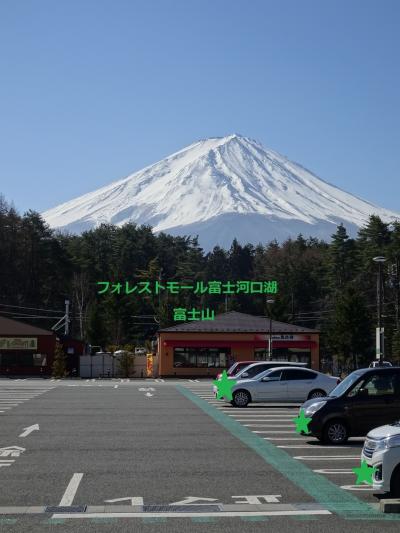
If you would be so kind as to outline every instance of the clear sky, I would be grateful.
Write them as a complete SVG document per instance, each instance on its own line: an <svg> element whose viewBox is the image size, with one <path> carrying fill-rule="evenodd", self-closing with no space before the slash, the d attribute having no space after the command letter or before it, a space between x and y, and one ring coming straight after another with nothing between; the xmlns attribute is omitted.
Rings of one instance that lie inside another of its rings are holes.
<svg viewBox="0 0 400 533"><path fill-rule="evenodd" d="M400 212L400 0L0 0L0 191L22 212L27 209L44 210L134 172L201 138L238 133L252 137L305 166L327 181L377 204Z"/></svg>

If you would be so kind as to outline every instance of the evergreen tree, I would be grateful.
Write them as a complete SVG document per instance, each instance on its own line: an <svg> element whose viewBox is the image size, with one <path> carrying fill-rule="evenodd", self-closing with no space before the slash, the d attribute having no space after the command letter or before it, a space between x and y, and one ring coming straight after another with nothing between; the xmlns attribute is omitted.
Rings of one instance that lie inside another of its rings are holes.
<svg viewBox="0 0 400 533"><path fill-rule="evenodd" d="M67 363L67 359L63 349L62 345L57 341L55 345L54 358L52 368L52 376L59 379L66 377L67 373L66 365Z"/></svg>
<svg viewBox="0 0 400 533"><path fill-rule="evenodd" d="M134 354L128 350L124 350L122 354L118 357L118 362L119 368L123 377L127 378L131 377L134 372L133 370L134 364Z"/></svg>
<svg viewBox="0 0 400 533"><path fill-rule="evenodd" d="M328 335L330 344L334 352L342 358L347 366L352 366L353 369L357 368L361 361L367 361L372 353L373 339L371 321L364 298L354 285L349 285L342 293L338 294L334 313Z"/></svg>
<svg viewBox="0 0 400 533"><path fill-rule="evenodd" d="M340 224L337 228L336 233L332 235L332 240L329 247L329 252L327 257L328 261L328 282L333 293L340 291L353 279L355 274L356 262L354 240L350 239L343 224Z"/></svg>
<svg viewBox="0 0 400 533"><path fill-rule="evenodd" d="M89 318L87 331L88 339L91 344L97 346L101 346L103 350L108 341L109 336L107 332L103 318L102 312L98 303L93 302L89 313Z"/></svg>

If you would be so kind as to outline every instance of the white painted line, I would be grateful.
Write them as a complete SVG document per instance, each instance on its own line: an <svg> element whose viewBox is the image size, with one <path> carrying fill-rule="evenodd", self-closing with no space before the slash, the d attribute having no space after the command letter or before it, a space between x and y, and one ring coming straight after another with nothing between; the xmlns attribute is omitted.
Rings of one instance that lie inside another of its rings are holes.
<svg viewBox="0 0 400 533"><path fill-rule="evenodd" d="M329 475L342 474L350 474L354 475L354 474L353 470L349 469L314 469L316 470L312 470L317 473Z"/></svg>
<svg viewBox="0 0 400 533"><path fill-rule="evenodd" d="M0 463L12 463L16 461L13 459L9 459L7 460L0 460Z"/></svg>
<svg viewBox="0 0 400 533"><path fill-rule="evenodd" d="M58 506L71 506L83 476L83 473L74 473Z"/></svg>
<svg viewBox="0 0 400 533"><path fill-rule="evenodd" d="M245 512L241 511L223 512L215 512L207 513L197 512L193 513L187 512L172 512L150 513L151 512L142 513L138 512L134 513L67 513L66 514L60 513L53 514L51 518L54 519L103 518L158 518L162 517L175 518L179 518L183 517L187 518L202 517L216 517L267 516L287 516L310 515L331 515L332 513L327 510L287 510L285 511L261 511Z"/></svg>
<svg viewBox="0 0 400 533"><path fill-rule="evenodd" d="M293 431L295 429L293 424L276 425L274 424L242 424L246 427L263 427L280 428L284 428L293 427Z"/></svg>
<svg viewBox="0 0 400 533"><path fill-rule="evenodd" d="M240 414L230 414L227 416L235 417L239 417L237 416L244 417L248 420L256 420L255 416L256 417L260 417L260 420L267 420L271 419L272 420L276 420L276 418L286 418L290 419L295 415L291 414L284 414L276 415L264 414L266 415L261 414L255 415L251 414L247 415L243 413L238 413Z"/></svg>
<svg viewBox="0 0 400 533"><path fill-rule="evenodd" d="M142 497L126 497L122 498L118 498L116 499L105 500L105 503L114 503L126 501L130 501L132 506L143 506L144 502Z"/></svg>
<svg viewBox="0 0 400 533"><path fill-rule="evenodd" d="M300 437L266 437L263 439L268 440L281 441L300 441L304 442L304 438ZM317 441L313 441L311 442L315 442Z"/></svg>
<svg viewBox="0 0 400 533"><path fill-rule="evenodd" d="M27 437L31 432L40 430L39 424L35 424L28 427L24 428L24 432L19 435L19 437Z"/></svg>
<svg viewBox="0 0 400 533"><path fill-rule="evenodd" d="M307 461L315 461L322 460L320 461L331 460L360 460L360 455L354 456L347 456L343 455L343 456L338 455L332 456L327 455L325 456L295 456L294 459L297 459Z"/></svg>
<svg viewBox="0 0 400 533"><path fill-rule="evenodd" d="M276 447L281 448L303 448L311 450L312 449L351 449L351 447L341 446L334 446L316 445L311 444L307 445L279 445Z"/></svg>
<svg viewBox="0 0 400 533"><path fill-rule="evenodd" d="M279 415L280 414L294 415L295 417L299 412L296 410L291 411L285 410L266 409L264 410L252 410L251 408L245 409L238 408L225 406L221 405L220 409L224 412L234 414L234 413L250 415L262 415L267 414L274 415L275 413Z"/></svg>
<svg viewBox="0 0 400 533"><path fill-rule="evenodd" d="M283 417L278 418L280 419L272 418L274 419L267 418L263 419L235 418L233 418L237 421L244 422L278 422L282 421L283 422L287 422L291 420L287 420L283 419Z"/></svg>
<svg viewBox="0 0 400 533"><path fill-rule="evenodd" d="M378 489L374 489L372 486L368 485L344 485L339 488L341 488L345 490L364 491L375 491Z"/></svg>
<svg viewBox="0 0 400 533"><path fill-rule="evenodd" d="M276 435L277 434L293 434L293 431L286 431L278 430L280 431L274 430L270 430L272 431L266 430L261 430L263 431L257 430L252 430L253 433L262 434L272 433Z"/></svg>

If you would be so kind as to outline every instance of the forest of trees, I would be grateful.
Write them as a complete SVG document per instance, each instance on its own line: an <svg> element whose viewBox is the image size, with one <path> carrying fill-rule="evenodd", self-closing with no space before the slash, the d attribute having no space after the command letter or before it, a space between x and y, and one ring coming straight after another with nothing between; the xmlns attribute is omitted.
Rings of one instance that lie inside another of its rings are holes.
<svg viewBox="0 0 400 533"><path fill-rule="evenodd" d="M355 239L349 238L344 227L339 225L330 243L300 235L281 244L271 241L255 246L234 241L228 251L218 247L207 253L202 250L195 237L175 237L162 233L154 235L150 227L131 224L120 227L106 224L78 236L58 233L50 229L37 212L29 211L21 216L4 199L0 199L0 314L46 328L52 327L63 313L65 298L71 301L71 332L74 337L102 346L141 342L152 337L158 328L173 324L172 308L177 307L211 307L217 312L232 310L261 315L270 313L274 319L321 330L321 357L329 360L334 355L351 368L375 358L375 347L377 266L371 258L382 254L387 260L383 267L383 324L385 328L385 358L394 361L400 359L399 303L400 222L387 225L374 214ZM206 281L272 280L278 280L279 292L274 296L275 302L267 312L266 295L234 295L228 297L204 294L200 297L188 291L183 296L170 294L152 295L98 294L98 281L129 281L133 283L143 280L191 282Z"/></svg>

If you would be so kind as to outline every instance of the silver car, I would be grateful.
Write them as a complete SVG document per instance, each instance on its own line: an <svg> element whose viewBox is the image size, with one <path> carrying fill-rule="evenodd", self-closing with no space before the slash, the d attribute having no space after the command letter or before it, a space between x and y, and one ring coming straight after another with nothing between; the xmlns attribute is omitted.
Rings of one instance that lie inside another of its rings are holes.
<svg viewBox="0 0 400 533"><path fill-rule="evenodd" d="M230 402L236 407L246 407L249 403L270 402L302 402L308 399L326 396L340 382L339 378L326 375L316 371L304 368L277 367L266 371L251 379L242 379L237 382L232 389L233 400Z"/></svg>
<svg viewBox="0 0 400 533"><path fill-rule="evenodd" d="M306 367L307 363L294 362L276 361L262 361L260 362L255 362L243 367L240 371L233 375L228 375L228 379L232 380L245 379L255 379L259 375L267 370L274 368L286 366L284 367ZM213 392L215 396L217 393L217 386L213 384ZM216 378L220 380L221 374Z"/></svg>

